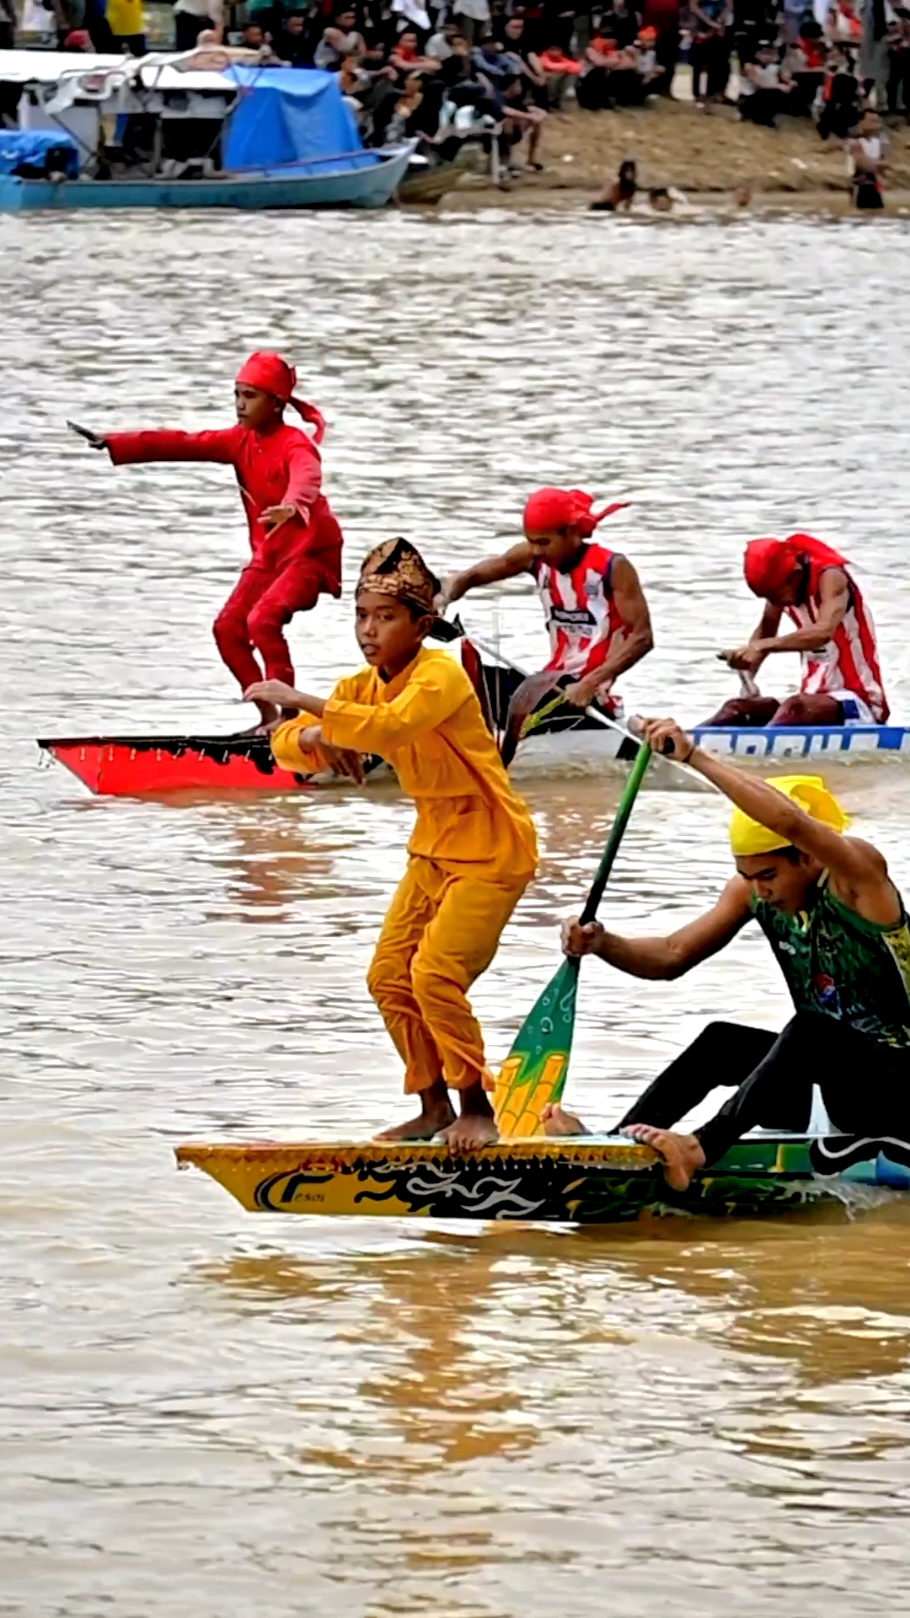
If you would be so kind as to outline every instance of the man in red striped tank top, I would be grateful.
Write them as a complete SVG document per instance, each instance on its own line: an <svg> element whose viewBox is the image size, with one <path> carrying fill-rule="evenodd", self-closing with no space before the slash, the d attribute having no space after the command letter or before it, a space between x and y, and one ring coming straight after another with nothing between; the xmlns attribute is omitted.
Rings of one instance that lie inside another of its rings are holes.
<svg viewBox="0 0 910 1618"><path fill-rule="evenodd" d="M534 577L546 618L552 653L544 670L517 683L510 692L501 750L505 763L512 761L526 718L555 691L562 690L568 706L577 712L596 702L610 715L621 713L621 703L613 688L617 678L652 650L653 640L648 606L636 570L627 558L591 540L599 523L625 504L613 504L594 514L592 497L578 490L542 488L530 497L524 511L525 539L500 556L487 559L447 578L436 606L440 613L471 590L529 572ZM562 708L551 719L558 720Z"/></svg>
<svg viewBox="0 0 910 1618"><path fill-rule="evenodd" d="M875 628L861 593L848 571L846 561L837 551L809 535L798 533L783 541L768 539L753 540L746 548L743 571L749 588L766 602L760 623L746 646L717 653L733 669L754 676L768 655L778 652L799 652L803 667L800 692L783 700L755 693L728 701L706 724L710 726L778 726L884 724L890 714L882 683ZM796 626L794 633L777 634L785 611Z"/></svg>

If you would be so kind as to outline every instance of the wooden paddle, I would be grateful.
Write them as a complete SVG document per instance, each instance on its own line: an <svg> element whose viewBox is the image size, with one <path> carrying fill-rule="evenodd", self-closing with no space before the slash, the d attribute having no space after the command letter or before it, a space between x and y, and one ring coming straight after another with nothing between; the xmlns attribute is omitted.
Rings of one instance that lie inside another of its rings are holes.
<svg viewBox="0 0 910 1618"><path fill-rule="evenodd" d="M566 957L524 1022L496 1082L492 1100L501 1139L542 1135L542 1114L544 1106L561 1098L567 1077L574 1027L580 958ZM652 752L642 742L623 793L598 870L581 915L582 925L594 920Z"/></svg>

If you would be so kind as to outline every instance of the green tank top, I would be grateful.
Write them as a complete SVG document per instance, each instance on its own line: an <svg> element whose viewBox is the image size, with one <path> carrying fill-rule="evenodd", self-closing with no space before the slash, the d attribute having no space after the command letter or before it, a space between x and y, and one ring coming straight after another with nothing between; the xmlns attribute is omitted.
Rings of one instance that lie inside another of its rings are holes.
<svg viewBox="0 0 910 1618"><path fill-rule="evenodd" d="M901 900L901 921L890 927L868 922L840 902L829 890L826 872L819 882L811 910L795 915L783 914L753 895L752 909L780 965L796 1010L822 1013L844 1021L871 1038L891 1046L910 1048L910 926Z"/></svg>

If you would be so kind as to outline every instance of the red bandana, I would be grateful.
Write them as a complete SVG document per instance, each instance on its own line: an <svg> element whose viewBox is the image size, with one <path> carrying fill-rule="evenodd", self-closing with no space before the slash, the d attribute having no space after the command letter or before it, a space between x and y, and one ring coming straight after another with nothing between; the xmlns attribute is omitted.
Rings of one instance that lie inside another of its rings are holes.
<svg viewBox="0 0 910 1618"><path fill-rule="evenodd" d="M778 594L801 561L805 558L825 566L846 566L846 559L823 542L803 533L795 533L782 541L772 538L757 539L747 545L744 558L744 576L749 587L756 595L769 598Z"/></svg>
<svg viewBox="0 0 910 1618"><path fill-rule="evenodd" d="M285 404L290 404L304 420L314 427L315 443L321 443L325 432L325 420L318 408L307 402L294 397L293 391L297 382L297 371L285 362L278 354L264 351L257 351L247 361L238 373L236 381L270 394Z"/></svg>
<svg viewBox="0 0 910 1618"><path fill-rule="evenodd" d="M615 502L596 514L592 511L593 497L579 490L567 490L549 487L537 490L529 499L524 510L524 532L562 529L576 527L581 538L589 539L600 522L613 513L624 508L630 502Z"/></svg>

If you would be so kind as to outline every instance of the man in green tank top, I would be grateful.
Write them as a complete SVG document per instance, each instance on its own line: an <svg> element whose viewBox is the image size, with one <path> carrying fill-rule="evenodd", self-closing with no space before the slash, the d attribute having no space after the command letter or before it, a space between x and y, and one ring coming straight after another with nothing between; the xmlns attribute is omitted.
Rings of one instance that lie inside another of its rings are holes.
<svg viewBox="0 0 910 1618"><path fill-rule="evenodd" d="M761 926L782 969L796 1013L779 1035L737 1024L712 1023L649 1087L617 1126L624 1133L653 1147L663 1161L668 1185L682 1192L695 1172L717 1161L744 1132L759 1125L801 1132L809 1123L813 1083L817 1083L834 1129L869 1141L868 1158L883 1137L910 1163L910 925L882 854L868 841L845 835L847 816L819 777L791 776L765 782L697 747L673 720L644 720L642 733L654 751L667 753L718 787L734 806L730 836L736 871L710 911L667 937L631 939L573 919L563 925L563 949L571 956L593 954L631 976L659 980L675 979L727 946L751 919ZM718 1084L737 1087L734 1095L713 1119L689 1135L671 1129ZM555 1136L585 1132L578 1119L555 1105L544 1112L546 1131Z"/></svg>

